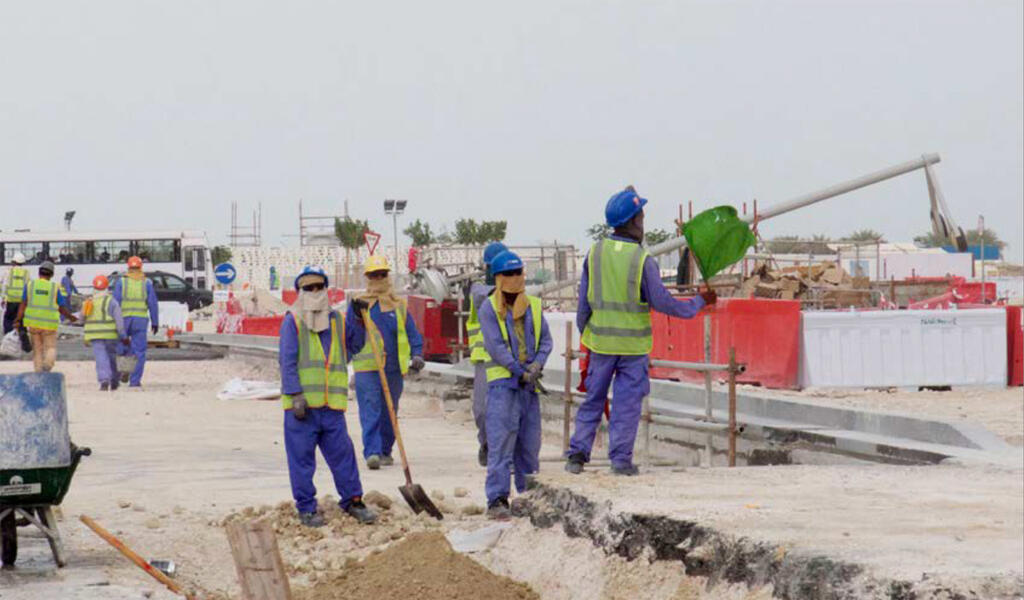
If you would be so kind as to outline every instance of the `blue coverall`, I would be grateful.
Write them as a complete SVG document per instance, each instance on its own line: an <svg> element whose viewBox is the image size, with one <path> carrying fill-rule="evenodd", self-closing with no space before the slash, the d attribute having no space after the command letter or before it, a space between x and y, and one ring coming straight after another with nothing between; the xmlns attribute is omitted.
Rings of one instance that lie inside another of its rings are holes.
<svg viewBox="0 0 1024 600"><path fill-rule="evenodd" d="M61 286L64 290L66 294L70 296L70 295L78 293L78 290L73 281L72 277L69 275L64 275L61 281Z"/></svg>
<svg viewBox="0 0 1024 600"><path fill-rule="evenodd" d="M535 362L545 365L553 344L546 319L541 315L533 315L532 308L527 310L524 319L526 350L526 361L520 365L518 339L514 331L514 322L511 309L506 311L506 327L509 338L508 344L503 340L494 308L490 301L482 303L478 310L485 346L493 361L509 370L511 377L489 381L486 403L486 432L489 451L485 487L488 505L500 498L507 498L510 492L510 475L514 464L516 490L523 493L526 488L526 476L539 471L539 456L542 438L539 399L534 387L520 385L520 379L526 367ZM536 352L533 319L541 318L540 340Z"/></svg>
<svg viewBox="0 0 1024 600"><path fill-rule="evenodd" d="M586 382L586 398L577 413L575 431L570 441L568 455L582 454L584 462L589 462L592 446L603 412L609 389L614 387L609 423L609 457L613 466L621 468L631 466L635 440L642 409L642 400L650 391L648 355L618 355L602 354L591 351ZM641 300L648 303L653 310L676 317L688 319L696 315L705 304L700 296L688 300L676 300L662 284L658 266L653 257L648 256L644 264L641 285ZM587 264L590 255L584 262L580 284L577 317L577 327L582 334L592 312L587 296L589 279ZM636 244L636 240L611 234L610 239Z"/></svg>
<svg viewBox="0 0 1024 600"><path fill-rule="evenodd" d="M317 511L316 489L313 482L316 465L316 450L318 446L331 471L342 509L347 509L353 500L362 496L362 488L352 442L347 431L344 411L332 409L326 406L307 409L305 419L299 420L294 417L292 410L284 410L284 440L292 492L298 513L312 513ZM294 395L302 392L298 369L298 335L294 316L289 312L282 321L279 344L279 361L283 394ZM344 359L346 363L364 343L365 331L361 323L346 320L344 339L346 351ZM331 347L331 327L318 334L326 356L329 356ZM331 317L332 322L341 317L333 311ZM341 335L341 323L337 328Z"/></svg>
<svg viewBox="0 0 1024 600"><path fill-rule="evenodd" d="M116 363L117 348L123 345L120 340L125 338L125 325L118 302L112 298L108 305L108 310L115 323L118 339L114 340L92 340L91 344L94 356L97 378L100 383L108 383L114 388L119 384ZM98 304L94 302L94 310L98 310Z"/></svg>
<svg viewBox="0 0 1024 600"><path fill-rule="evenodd" d="M486 402L488 386L486 376L486 367L484 362L474 363L474 380L472 414L478 430L478 442L481 447L487 447L486 428ZM494 289L494 285L488 285L474 281L470 289L470 294L478 315L483 304L487 303L490 295Z"/></svg>
<svg viewBox="0 0 1024 600"><path fill-rule="evenodd" d="M385 401L379 374L376 370L355 372L355 385L362 435L364 459L373 455L390 457L395 439L394 432ZM398 356L397 335L397 317L394 310L382 312L378 301L370 310L370 316L382 337L386 356L385 371L395 411L397 416L404 383ZM411 315L406 313L405 330L410 346L410 357L422 356L423 340ZM351 303L346 316L347 322L358 320ZM359 348L356 352L372 352L367 340L365 348Z"/></svg>
<svg viewBox="0 0 1024 600"><path fill-rule="evenodd" d="M147 339L150 322L154 328L159 326L159 315L158 300L151 280L146 280L148 318L144 317L124 317L124 335L130 339L130 347L118 345L117 355L125 356L131 353L137 358L137 362L130 376L129 387L140 387L146 360ZM119 277L115 283L112 295L119 305L123 305L122 292L124 277Z"/></svg>

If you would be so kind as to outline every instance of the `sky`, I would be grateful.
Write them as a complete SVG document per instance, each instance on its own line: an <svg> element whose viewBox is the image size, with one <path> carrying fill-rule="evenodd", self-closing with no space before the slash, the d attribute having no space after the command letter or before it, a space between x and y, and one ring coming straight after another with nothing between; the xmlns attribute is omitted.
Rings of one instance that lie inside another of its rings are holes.
<svg viewBox="0 0 1024 600"><path fill-rule="evenodd" d="M517 2L268 2L257 0L109 0L102 2L0 2L0 229L60 229L65 210L76 210L75 229L192 228L205 230L213 242L226 242L233 200L246 217L262 202L264 243L296 245L299 200L315 214L340 214L347 198L352 216L365 219L391 243L391 224L382 207L384 197L409 200L399 228L419 217L438 230L463 217L508 220L508 243L585 243L585 229L602 220L606 199L629 183L648 199L646 227L670 229L681 203L699 209L757 199L762 207L935 151L943 157L935 170L955 220L966 229L975 226L980 213L1008 244L1007 258L1024 261L1024 2L1008 1L768 2L521 1ZM761 224L762 235L842 236L863 227L879 230L891 241L906 241L930 229L926 180L920 171Z"/></svg>

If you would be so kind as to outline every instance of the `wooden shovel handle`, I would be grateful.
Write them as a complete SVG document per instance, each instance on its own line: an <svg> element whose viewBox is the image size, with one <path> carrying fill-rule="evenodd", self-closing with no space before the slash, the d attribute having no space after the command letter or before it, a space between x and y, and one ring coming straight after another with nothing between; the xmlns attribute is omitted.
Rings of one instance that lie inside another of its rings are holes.
<svg viewBox="0 0 1024 600"><path fill-rule="evenodd" d="M368 310L363 309L362 313L366 334L373 352L393 429L399 450L407 485L412 485L412 478L394 407L386 375L384 362L381 355L381 351L377 344L376 338L372 332L378 331L369 314Z"/></svg>

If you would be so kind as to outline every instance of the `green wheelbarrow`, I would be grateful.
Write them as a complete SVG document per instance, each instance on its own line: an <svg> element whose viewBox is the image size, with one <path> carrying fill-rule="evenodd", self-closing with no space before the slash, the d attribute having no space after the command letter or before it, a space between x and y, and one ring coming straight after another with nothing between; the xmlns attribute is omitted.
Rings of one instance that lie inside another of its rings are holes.
<svg viewBox="0 0 1024 600"><path fill-rule="evenodd" d="M90 448L76 447L69 439L63 375L55 372L0 376L0 556L3 568L13 568L18 550L17 527L34 525L46 536L58 568L66 565L66 557L53 508L61 503L69 489L72 478L82 457L92 454Z"/></svg>

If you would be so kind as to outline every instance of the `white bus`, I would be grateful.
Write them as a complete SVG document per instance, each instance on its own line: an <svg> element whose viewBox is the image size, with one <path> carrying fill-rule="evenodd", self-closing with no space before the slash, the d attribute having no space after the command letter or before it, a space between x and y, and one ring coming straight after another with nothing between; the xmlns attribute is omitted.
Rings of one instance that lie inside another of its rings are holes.
<svg viewBox="0 0 1024 600"><path fill-rule="evenodd" d="M113 272L125 270L127 258L136 255L143 259L145 270L169 272L180 277L198 289L211 289L213 281L210 249L204 232L173 230L136 230L138 231L70 232L47 232L37 231L0 232L0 272L5 280L13 256L20 252L25 256L28 268L50 259L56 265L55 280L63 277L67 267L73 268L75 285L83 291L91 290L93 277L98 274L109 275Z"/></svg>

